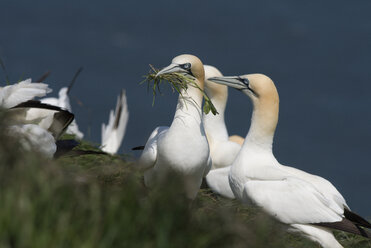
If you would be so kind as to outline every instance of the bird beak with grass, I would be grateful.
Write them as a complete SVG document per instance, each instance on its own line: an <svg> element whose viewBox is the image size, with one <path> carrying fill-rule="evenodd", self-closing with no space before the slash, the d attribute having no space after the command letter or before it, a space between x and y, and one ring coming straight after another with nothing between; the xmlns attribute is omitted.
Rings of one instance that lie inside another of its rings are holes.
<svg viewBox="0 0 371 248"><path fill-rule="evenodd" d="M153 81L153 85L151 86L153 94L153 105L157 92L161 92L159 87L162 82L168 82L172 88L173 92L178 92L185 101L184 94L188 95L192 95L191 91L199 91L203 95L204 101L203 111L207 114L210 112L215 115L218 113L215 107L207 95L204 90L204 72L203 68L199 68L192 66L192 63L186 60L181 61L173 62L168 66L160 70L157 69L150 65L151 69L150 73L146 77L146 78L143 82L147 81L149 88ZM202 80L195 80L198 78L202 78Z"/></svg>

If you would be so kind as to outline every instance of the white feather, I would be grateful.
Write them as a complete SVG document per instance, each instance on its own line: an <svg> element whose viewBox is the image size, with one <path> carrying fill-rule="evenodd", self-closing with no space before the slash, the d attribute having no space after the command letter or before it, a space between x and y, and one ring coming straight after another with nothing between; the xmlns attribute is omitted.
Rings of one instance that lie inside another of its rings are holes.
<svg viewBox="0 0 371 248"><path fill-rule="evenodd" d="M0 107L7 108L11 108L21 103L32 99L36 97L42 97L51 91L47 84L41 83L32 83L32 79L28 79L18 83L0 88Z"/></svg>
<svg viewBox="0 0 371 248"><path fill-rule="evenodd" d="M123 90L118 98L115 111L110 110L109 121L106 126L103 122L102 127L102 150L108 153L112 154L116 154L121 145L125 133L129 115L126 96L125 90Z"/></svg>
<svg viewBox="0 0 371 248"><path fill-rule="evenodd" d="M230 187L229 182L229 176L230 166L226 167L210 170L206 177L206 181L208 185L212 191L221 195L227 198L234 199L235 197Z"/></svg>
<svg viewBox="0 0 371 248"><path fill-rule="evenodd" d="M56 146L54 138L49 132L42 128L37 125L31 124L24 125L13 125L8 127L10 134L18 138L24 149L31 150L36 150L43 154L48 158L52 158L56 150Z"/></svg>
<svg viewBox="0 0 371 248"><path fill-rule="evenodd" d="M72 112L72 108L70 102L69 97L67 93L68 92L68 88L66 87L62 87L64 88L61 88L58 94L58 98L50 97L41 99L41 102L44 103L60 107L69 111ZM66 131L67 134L71 134L76 136L76 138L81 139L84 137L84 134L80 131L76 122L76 120L73 120L71 124L68 127Z"/></svg>

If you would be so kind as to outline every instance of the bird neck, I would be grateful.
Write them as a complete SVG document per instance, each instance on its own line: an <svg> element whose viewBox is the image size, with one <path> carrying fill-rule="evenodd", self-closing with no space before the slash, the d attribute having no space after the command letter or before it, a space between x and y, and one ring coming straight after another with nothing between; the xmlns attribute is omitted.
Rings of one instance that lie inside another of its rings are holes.
<svg viewBox="0 0 371 248"><path fill-rule="evenodd" d="M201 90L203 90L203 82L201 85L196 78L195 80L198 86L199 85L200 89L190 86L189 86L187 90L181 89L181 94L179 94L178 102L174 118L173 124L179 120L181 124L185 122L183 121L189 119L195 121L195 123L200 124L202 120L202 110L201 106L202 106L203 95Z"/></svg>
<svg viewBox="0 0 371 248"><path fill-rule="evenodd" d="M215 115L210 112L207 114L203 113L203 118L205 130L209 140L220 140L224 141L228 140L228 132L225 123L225 115L226 99L221 99L210 96L209 97L218 112L219 113Z"/></svg>
<svg viewBox="0 0 371 248"><path fill-rule="evenodd" d="M244 144L243 147L247 147L251 149L252 147L257 148L268 151L272 152L272 147L273 139L278 120L279 104L278 96L277 97L269 98L253 99L253 112L251 120L251 125Z"/></svg>

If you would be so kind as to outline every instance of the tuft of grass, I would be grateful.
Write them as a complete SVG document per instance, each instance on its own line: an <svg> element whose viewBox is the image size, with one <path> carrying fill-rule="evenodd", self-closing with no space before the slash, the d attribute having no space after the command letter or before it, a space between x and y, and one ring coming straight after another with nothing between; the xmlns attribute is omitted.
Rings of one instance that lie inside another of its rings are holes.
<svg viewBox="0 0 371 248"><path fill-rule="evenodd" d="M178 92L182 98L183 97L182 90L186 91L189 87L193 87L199 89L202 93L205 101L203 108L204 113L207 114L211 111L214 115L218 114L218 113L215 107L208 96L206 94L196 83L194 78L190 76L185 75L181 73L169 73L160 75L156 77L156 74L160 71L151 65L150 66L150 72L145 76L145 80L140 83L148 82L147 87L152 89L153 97L153 104L158 93L162 94L160 90L160 85L166 82L170 85L173 92Z"/></svg>

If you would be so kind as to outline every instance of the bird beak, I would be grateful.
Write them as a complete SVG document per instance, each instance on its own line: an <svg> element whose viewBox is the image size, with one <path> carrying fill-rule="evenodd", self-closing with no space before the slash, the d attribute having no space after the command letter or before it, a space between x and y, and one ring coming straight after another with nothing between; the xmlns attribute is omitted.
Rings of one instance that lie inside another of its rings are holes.
<svg viewBox="0 0 371 248"><path fill-rule="evenodd" d="M242 79L241 77L237 76L225 76L221 77L214 77L208 78L208 80L216 83L219 84L225 85L230 87L235 88L239 90L248 89L248 85L245 81L249 82L248 81L247 79Z"/></svg>
<svg viewBox="0 0 371 248"><path fill-rule="evenodd" d="M159 75L171 73L178 72L186 72L185 70L178 66L180 65L176 64L173 63L159 71L156 75L157 78Z"/></svg>

